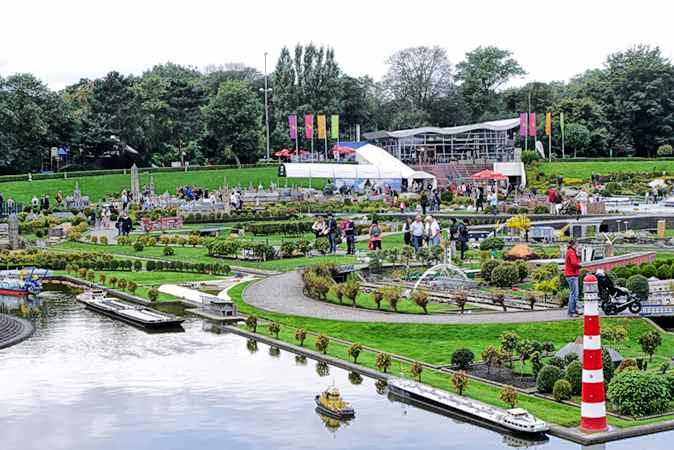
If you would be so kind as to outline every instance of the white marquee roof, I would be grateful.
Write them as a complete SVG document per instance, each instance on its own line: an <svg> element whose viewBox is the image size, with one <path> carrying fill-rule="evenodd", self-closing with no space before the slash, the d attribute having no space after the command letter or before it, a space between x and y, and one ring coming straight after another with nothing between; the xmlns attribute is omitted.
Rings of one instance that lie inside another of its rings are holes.
<svg viewBox="0 0 674 450"><path fill-rule="evenodd" d="M453 135L475 130L479 130L506 131L519 127L519 118L512 118L493 121L450 127L424 127L409 129L394 131L378 131L370 133L364 133L363 136L367 139L386 137L402 138L425 134Z"/></svg>

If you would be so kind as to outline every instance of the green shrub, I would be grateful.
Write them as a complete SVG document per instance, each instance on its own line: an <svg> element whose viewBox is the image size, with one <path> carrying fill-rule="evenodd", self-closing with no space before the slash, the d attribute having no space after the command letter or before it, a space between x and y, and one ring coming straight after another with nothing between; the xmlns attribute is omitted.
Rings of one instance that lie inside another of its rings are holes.
<svg viewBox="0 0 674 450"><path fill-rule="evenodd" d="M324 255L328 253L330 248L328 239L326 238L318 238L320 239L316 239L313 245L313 248L322 255Z"/></svg>
<svg viewBox="0 0 674 450"><path fill-rule="evenodd" d="M618 374L619 373L626 370L633 369L637 369L637 365L635 360L631 358L624 358L620 363L617 369Z"/></svg>
<svg viewBox="0 0 674 450"><path fill-rule="evenodd" d="M572 394L576 395L580 395L582 386L582 366L579 360L575 360L568 365L565 370L565 379L570 383L571 389Z"/></svg>
<svg viewBox="0 0 674 450"><path fill-rule="evenodd" d="M491 259L484 262L481 266L481 276L485 282L491 282L491 276L493 269L499 266L501 262L497 260L491 260Z"/></svg>
<svg viewBox="0 0 674 450"><path fill-rule="evenodd" d="M537 388L538 391L544 393L551 393L553 388L556 381L562 378L563 374L562 370L556 366L550 365L545 365L541 370L538 375L536 382Z"/></svg>
<svg viewBox="0 0 674 450"><path fill-rule="evenodd" d="M635 416L641 416L663 412L668 410L670 399L669 385L665 377L652 372L648 372L632 370L626 370L617 374L608 385L607 398L620 413Z"/></svg>
<svg viewBox="0 0 674 450"><path fill-rule="evenodd" d="M165 246L163 249L163 255L166 256L171 256L175 254L175 251L173 247L169 246Z"/></svg>
<svg viewBox="0 0 674 450"><path fill-rule="evenodd" d="M629 277L626 284L627 289L635 294L644 298L648 297L649 291L649 286L647 278L643 275L637 274Z"/></svg>
<svg viewBox="0 0 674 450"><path fill-rule="evenodd" d="M522 260L519 260L514 263L516 268L517 268L518 272L519 281L524 281L528 275L529 271L528 270L528 266L527 262Z"/></svg>
<svg viewBox="0 0 674 450"><path fill-rule="evenodd" d="M533 150L526 150L521 152L521 160L524 164L525 165L529 165L538 161L539 159L539 153Z"/></svg>
<svg viewBox="0 0 674 450"><path fill-rule="evenodd" d="M656 269L654 265L649 263L647 263L640 266L640 270L641 274L647 278L650 278L656 275Z"/></svg>
<svg viewBox="0 0 674 450"><path fill-rule="evenodd" d="M495 237L489 237L480 242L480 249L483 250L493 250L491 249L501 250L504 248L505 244L503 240L499 238Z"/></svg>
<svg viewBox="0 0 674 450"><path fill-rule="evenodd" d="M474 353L469 349L465 348L461 348L453 352L451 358L451 362L452 366L456 367L462 370L468 369L472 364L474 360Z"/></svg>
<svg viewBox="0 0 674 450"><path fill-rule="evenodd" d="M570 353L564 356L564 363L565 367L575 361L579 361L579 357L578 354L574 353Z"/></svg>
<svg viewBox="0 0 674 450"><path fill-rule="evenodd" d="M500 287L510 287L519 280L519 273L517 268L514 264L510 263L503 263L494 268L491 274L491 284Z"/></svg>
<svg viewBox="0 0 674 450"><path fill-rule="evenodd" d="M537 205L534 209L534 213L537 214L547 214L549 213L549 209L547 206L543 205Z"/></svg>
<svg viewBox="0 0 674 450"><path fill-rule="evenodd" d="M139 240L133 244L133 247L136 252L140 252L143 251L144 247L143 243Z"/></svg>
<svg viewBox="0 0 674 450"><path fill-rule="evenodd" d="M556 401L562 401L571 399L573 390L571 383L565 379L558 379L553 386L552 392L554 397Z"/></svg>
<svg viewBox="0 0 674 450"><path fill-rule="evenodd" d="M673 273L672 266L668 265L661 265L661 266L657 268L656 273L657 278L661 280L667 280L672 278Z"/></svg>

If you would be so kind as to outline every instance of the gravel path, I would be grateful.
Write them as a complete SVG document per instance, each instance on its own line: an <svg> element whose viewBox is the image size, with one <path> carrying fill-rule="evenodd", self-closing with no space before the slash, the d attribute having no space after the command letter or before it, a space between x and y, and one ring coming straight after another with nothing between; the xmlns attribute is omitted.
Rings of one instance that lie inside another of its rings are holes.
<svg viewBox="0 0 674 450"><path fill-rule="evenodd" d="M562 309L556 310L504 312L495 313L438 314L426 315L400 314L353 308L314 300L305 296L302 291L302 282L300 272L292 271L265 278L247 287L243 294L244 300L249 304L265 310L285 314L333 320L365 322L450 324L540 322L550 321L567 320L566 311Z"/></svg>

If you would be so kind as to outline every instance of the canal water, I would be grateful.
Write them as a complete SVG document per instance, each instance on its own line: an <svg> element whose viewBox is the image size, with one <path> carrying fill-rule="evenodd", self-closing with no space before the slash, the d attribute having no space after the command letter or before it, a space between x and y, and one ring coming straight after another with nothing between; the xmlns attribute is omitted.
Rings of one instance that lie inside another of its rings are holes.
<svg viewBox="0 0 674 450"><path fill-rule="evenodd" d="M241 337L214 333L202 320L188 319L182 333L150 334L86 310L66 293L45 293L42 300L19 304L16 300L0 299L0 306L17 314L33 315L38 330L32 338L11 348L0 350L0 450L109 449L220 449L272 450L279 449L488 449L518 447L545 449L580 449L578 445L552 437L548 440L528 442L391 400L370 378L360 379L336 367L326 367L259 343L255 345ZM344 396L356 408L356 418L345 425L323 418L314 410L313 395L333 383L340 388ZM666 433L593 447L615 450L640 448L657 449L670 448L674 433Z"/></svg>

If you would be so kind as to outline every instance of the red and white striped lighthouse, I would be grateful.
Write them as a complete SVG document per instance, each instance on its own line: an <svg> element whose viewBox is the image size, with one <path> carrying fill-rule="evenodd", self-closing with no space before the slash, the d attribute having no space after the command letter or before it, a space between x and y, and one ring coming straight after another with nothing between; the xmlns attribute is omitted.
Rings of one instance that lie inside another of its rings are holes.
<svg viewBox="0 0 674 450"><path fill-rule="evenodd" d="M598 283L594 274L589 274L583 279L584 321L583 355L581 416L580 429L589 432L605 431L607 427L604 384L598 303Z"/></svg>

